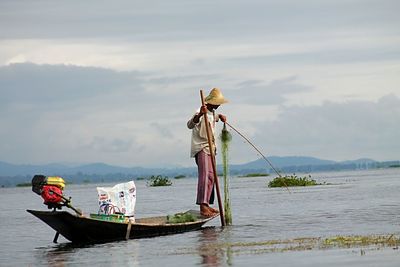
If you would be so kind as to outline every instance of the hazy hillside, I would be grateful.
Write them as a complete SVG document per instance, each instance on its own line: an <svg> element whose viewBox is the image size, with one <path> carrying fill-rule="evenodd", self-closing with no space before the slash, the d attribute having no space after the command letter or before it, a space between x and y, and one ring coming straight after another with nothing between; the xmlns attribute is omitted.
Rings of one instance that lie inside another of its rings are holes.
<svg viewBox="0 0 400 267"><path fill-rule="evenodd" d="M197 170L196 166L185 168L154 168L132 167L122 167L99 163L87 164L79 166L71 166L60 164L32 165L23 165L12 164L0 161L0 187L14 186L19 183L30 182L31 178L36 174L43 174L49 176L55 175L67 178L69 182L77 183L88 182L108 182L131 179L136 179L140 177L148 177L152 175L163 175L171 177L182 175L193 177L197 176ZM284 173L327 171L350 170L376 168L395 167L400 166L400 161L379 162L366 158L339 162L311 157L298 156L278 157L268 157L268 159L276 169ZM232 175L244 174L253 172L274 173L268 163L262 158L257 160L243 164L228 166ZM219 173L222 170L221 166L218 166Z"/></svg>
<svg viewBox="0 0 400 267"><path fill-rule="evenodd" d="M312 157L296 156L291 156L283 157L271 156L273 157L268 157L268 159L272 164L273 166L277 168L281 168L287 166L293 166L314 165L324 165L333 164L337 163L337 162L329 160L325 160ZM257 169L262 168L269 167L268 163L262 158L245 164L237 165L239 167L245 169Z"/></svg>

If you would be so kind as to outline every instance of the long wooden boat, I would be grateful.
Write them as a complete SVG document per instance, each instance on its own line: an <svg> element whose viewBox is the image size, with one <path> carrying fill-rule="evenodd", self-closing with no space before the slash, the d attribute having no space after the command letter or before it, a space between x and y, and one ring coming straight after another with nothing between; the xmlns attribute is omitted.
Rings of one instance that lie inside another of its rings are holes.
<svg viewBox="0 0 400 267"><path fill-rule="evenodd" d="M218 216L208 217L202 216L198 211L190 210L185 213L193 214L195 221L180 223L169 223L166 216L152 217L136 219L135 222L123 222L109 221L72 214L66 211L48 211L26 210L44 222L56 231L56 236L53 241L56 242L59 233L73 243L96 243L138 238L151 237L179 233L196 230L200 229L205 223Z"/></svg>

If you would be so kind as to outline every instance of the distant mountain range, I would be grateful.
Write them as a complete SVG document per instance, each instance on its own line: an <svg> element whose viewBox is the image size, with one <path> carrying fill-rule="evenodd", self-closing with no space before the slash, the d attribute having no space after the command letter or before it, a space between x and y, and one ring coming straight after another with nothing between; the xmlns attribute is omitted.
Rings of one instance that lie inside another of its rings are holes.
<svg viewBox="0 0 400 267"><path fill-rule="evenodd" d="M34 175L39 173L53 175L90 174L88 175L127 174L135 176L139 175L156 174L187 174L196 171L195 167L181 168L155 168L133 167L122 167L110 165L102 163L95 163L76 166L70 166L62 164L30 165L21 165L8 163L0 161L0 176ZM345 167L351 165L357 168L371 167L375 166L378 162L374 160L365 158L361 159L340 162L329 160L320 159L312 157L298 156L293 156L281 157L273 156L268 159L275 168L281 169L306 167L313 168L330 167L328 166ZM243 164L229 166L231 171L239 172L241 170L262 170L267 171L272 168L262 157L260 159Z"/></svg>
<svg viewBox="0 0 400 267"><path fill-rule="evenodd" d="M29 165L23 164L12 164L0 161L0 187L7 187L14 186L20 183L30 182L31 178L36 174L43 174L49 176L60 176L66 178L69 183L108 182L112 182L149 177L153 175L160 175L172 177L184 175L190 177L197 177L197 166L182 168L175 167L167 168L122 167L100 163L96 163L74 166L63 164ZM238 175L252 173L268 173L275 174L276 170L283 174L301 172L305 173L321 171L331 171L365 169L393 167L400 167L400 161L390 161L380 162L366 158L338 162L334 161L302 156L294 156L280 157L272 156L267 159L274 168L263 158L243 164L230 165L229 170L231 175ZM217 166L219 172L222 172L222 166Z"/></svg>
<svg viewBox="0 0 400 267"><path fill-rule="evenodd" d="M125 174L130 174L135 175L154 171L159 169L155 168L151 168L133 167L131 168L115 166L102 163L98 163L86 164L72 167L67 165L59 164L33 165L29 165L21 164L23 165L12 164L0 161L0 176L10 176L27 175L31 175L40 173L50 175L57 175L64 174L62 175L80 174L102 174L100 175L109 174L114 174L118 173Z"/></svg>
<svg viewBox="0 0 400 267"><path fill-rule="evenodd" d="M325 160L312 157L300 156L291 156L281 157L273 156L267 158L275 168L280 168L290 166L297 166L312 165L316 166L321 165L327 165L339 163L331 160ZM239 168L246 169L256 169L265 168L267 164L269 169L269 163L264 159L262 158L257 160L247 163L239 165L235 165ZM374 161L369 159L368 159L368 161Z"/></svg>
<svg viewBox="0 0 400 267"><path fill-rule="evenodd" d="M231 171L248 172L252 170L255 171L269 170L270 173L274 172L273 168L274 168L283 172L303 172L322 171L337 170L360 169L376 168L385 165L395 164L397 162L384 164L373 159L363 158L355 160L338 161L319 159L314 157L298 156L291 156L281 157L273 156L267 158L269 163L263 158L245 164L229 166Z"/></svg>

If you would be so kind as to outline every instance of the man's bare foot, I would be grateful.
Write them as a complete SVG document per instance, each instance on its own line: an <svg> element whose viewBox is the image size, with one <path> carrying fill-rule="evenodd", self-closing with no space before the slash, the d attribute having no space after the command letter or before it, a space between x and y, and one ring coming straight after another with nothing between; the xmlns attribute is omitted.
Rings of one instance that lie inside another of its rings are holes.
<svg viewBox="0 0 400 267"><path fill-rule="evenodd" d="M219 214L219 210L215 209L211 207L208 208L214 213L217 214Z"/></svg>
<svg viewBox="0 0 400 267"><path fill-rule="evenodd" d="M205 204L201 204L200 207L200 214L203 216L207 217L211 217L215 215L215 214L210 207Z"/></svg>

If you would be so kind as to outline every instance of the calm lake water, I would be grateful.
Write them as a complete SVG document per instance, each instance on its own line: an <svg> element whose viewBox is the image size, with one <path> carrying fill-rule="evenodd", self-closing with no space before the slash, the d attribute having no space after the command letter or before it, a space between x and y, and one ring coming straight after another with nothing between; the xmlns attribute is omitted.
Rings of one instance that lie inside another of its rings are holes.
<svg viewBox="0 0 400 267"><path fill-rule="evenodd" d="M53 244L54 231L40 220L25 211L27 209L47 210L40 197L32 192L30 188L0 188L0 266L68 266L72 265L99 266L276 266L400 266L400 250L392 247L364 247L338 248L282 249L286 244L279 244L273 250L264 245L273 240L292 240L296 238L325 238L340 235L400 235L400 168L394 169L343 172L314 173L311 178L331 184L312 187L290 188L290 193L284 188L269 189L266 184L274 177L241 178L231 177L230 187L233 219L233 225L221 229L219 217L213 220L202 230L174 235L85 246L73 246L65 239L60 236L58 244ZM145 181L136 181L137 190L136 217L144 217L171 214L195 208L196 179L186 178L173 181L173 185L169 187L147 187ZM72 198L73 205L82 209L86 213L97 213L97 185L67 185L64 193Z"/></svg>

